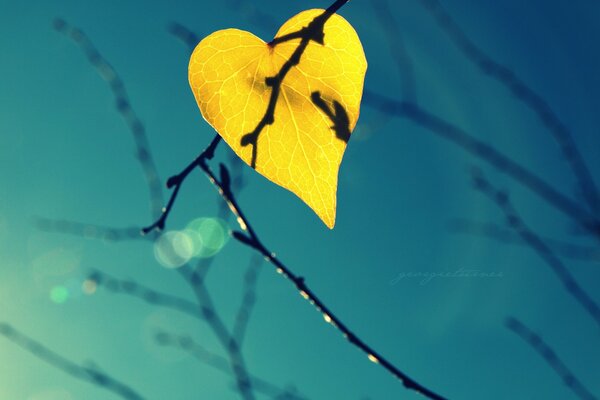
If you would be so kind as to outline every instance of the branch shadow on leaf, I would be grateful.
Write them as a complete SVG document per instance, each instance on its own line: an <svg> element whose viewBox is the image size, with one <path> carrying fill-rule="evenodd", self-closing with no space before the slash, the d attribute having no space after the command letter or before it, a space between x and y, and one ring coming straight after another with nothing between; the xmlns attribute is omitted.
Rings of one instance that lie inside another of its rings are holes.
<svg viewBox="0 0 600 400"><path fill-rule="evenodd" d="M295 66L299 64L302 55L311 41L321 45L325 44L324 26L327 21L335 12L340 7L336 5L339 1L317 16L306 26L294 32L275 38L266 45L271 47L295 39L301 39L297 47L275 76L265 78L265 84L272 89L268 105L263 116L253 131L242 136L240 144L244 146L252 145L252 152L251 167L256 169L258 150L258 139L261 133L267 125L272 125L275 121L275 110L281 90L281 86L288 72ZM337 137L347 142L350 134L348 115L339 102L334 101L334 112L329 108L318 92L313 92L310 99L332 120Z"/></svg>

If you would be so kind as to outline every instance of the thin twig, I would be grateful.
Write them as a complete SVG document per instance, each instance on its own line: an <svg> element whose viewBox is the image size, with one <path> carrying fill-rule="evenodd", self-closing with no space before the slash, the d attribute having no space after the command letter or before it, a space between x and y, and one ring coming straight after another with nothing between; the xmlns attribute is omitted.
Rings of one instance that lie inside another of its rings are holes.
<svg viewBox="0 0 600 400"><path fill-rule="evenodd" d="M209 160L213 158L215 150L221 140L221 138L217 133L207 148L193 161L182 171L178 174L171 177L167 180L167 189L173 189L169 200L165 208L163 208L159 218L151 225L142 229L142 233L145 235L156 229L163 230L167 219L181 187L185 179L194 168L197 167L200 162L204 160Z"/></svg>
<svg viewBox="0 0 600 400"><path fill-rule="evenodd" d="M205 313L198 314L198 305L192 301L147 287L131 280L117 279L101 271L95 270L89 274L88 278L99 286L103 287L113 293L120 294L125 294L142 300L150 304L172 309L202 320Z"/></svg>
<svg viewBox="0 0 600 400"><path fill-rule="evenodd" d="M0 334L17 345L29 352L37 358L66 373L80 380L88 382L96 386L111 392L127 400L143 400L144 398L134 390L127 385L109 375L94 368L79 365L69 360L55 352L39 342L33 339L6 323L0 321Z"/></svg>
<svg viewBox="0 0 600 400"><path fill-rule="evenodd" d="M42 217L38 217L34 221L37 228L42 231L58 233L89 238L116 242L128 240L153 240L157 235L144 236L140 235L140 228L135 227L125 228L117 228L98 225L74 221L50 219Z"/></svg>
<svg viewBox="0 0 600 400"><path fill-rule="evenodd" d="M265 78L265 84L271 88L268 104L263 116L252 132L247 133L243 135L240 142L242 146L252 145L252 150L251 167L256 168L258 153L258 140L260 135L265 128L275 122L275 111L283 82L290 70L299 64L303 54L310 42L315 42L322 45L324 44L324 26L331 16L337 12L337 11L350 0L337 0L321 14L317 16L305 27L285 35L277 37L268 43L268 46L272 48L282 43L296 39L301 39L296 48L279 70L276 75Z"/></svg>
<svg viewBox="0 0 600 400"><path fill-rule="evenodd" d="M562 361L551 347L544 342L541 337L532 331L517 319L513 317L509 317L505 323L506 327L516 334L538 353L551 368L556 372L567 387L578 397L583 400L595 400L598 398L592 394Z"/></svg>
<svg viewBox="0 0 600 400"><path fill-rule="evenodd" d="M221 163L221 180L216 176L206 162L201 162L200 167L205 173L210 181L216 188L235 216L240 227L245 233L239 232L233 232L234 238L259 252L275 267L277 272L292 282L301 295L321 313L325 321L337 329L351 343L367 355L370 361L381 365L390 373L401 381L406 388L416 391L431 399L445 399L443 397L413 380L361 339L342 322L320 299L307 285L303 278L295 274L264 246L235 199L229 187L223 184L225 166Z"/></svg>
<svg viewBox="0 0 600 400"><path fill-rule="evenodd" d="M473 182L476 190L484 194L498 206L503 213L510 228L514 230L528 246L536 252L541 257L554 273L567 291L592 318L600 327L600 308L590 295L577 283L575 279L566 267L545 242L532 230L526 225L510 201L509 197L506 193L495 188L487 179L480 170L476 169L473 172Z"/></svg>
<svg viewBox="0 0 600 400"><path fill-rule="evenodd" d="M152 219L159 215L163 202L162 191L156 166L149 145L144 126L132 107L125 88L124 82L115 70L99 52L94 45L80 29L71 26L62 19L55 19L54 28L59 32L64 34L75 42L87 57L89 61L95 68L100 76L107 82L114 96L116 108L127 124L133 136L136 148L136 154L148 185Z"/></svg>

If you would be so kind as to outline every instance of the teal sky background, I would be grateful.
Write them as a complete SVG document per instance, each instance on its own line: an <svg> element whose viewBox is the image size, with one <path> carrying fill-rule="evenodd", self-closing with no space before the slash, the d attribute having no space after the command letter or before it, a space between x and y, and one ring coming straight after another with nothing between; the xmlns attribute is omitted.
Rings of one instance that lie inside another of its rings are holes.
<svg viewBox="0 0 600 400"><path fill-rule="evenodd" d="M115 108L112 92L72 41L52 28L56 16L83 30L123 79L133 108L143 122L162 182L183 168L209 143L215 133L200 115L187 82L188 49L166 30L170 22L182 23L202 37L218 29L233 27L249 30L268 41L276 32L252 19L254 6L280 23L304 9L329 6L324 1L100 2L64 1L0 2L0 319L71 360L95 366L130 385L148 399L237 399L232 378L201 363L174 348L157 346L153 336L158 329L188 334L209 349L223 353L210 329L191 317L100 288L90 296L82 292L81 285L92 268L191 300L193 295L178 274L157 262L152 243L141 241L110 242L41 231L32 223L37 216L118 227L140 227L150 223L147 187L135 156L132 136ZM405 119L394 119L364 106L340 168L336 227L330 232L301 200L244 166L245 187L238 194L239 203L265 244L299 275L363 339L418 382L452 399L570 399L575 397L541 358L502 323L507 316L515 316L543 337L590 390L600 396L599 328L567 293L545 263L531 249L452 231L447 227L456 218L504 225L504 216L490 200L472 188L469 168L480 166L494 183L508 192L525 221L539 234L597 249L595 261L563 259L580 284L600 302L599 242L580 233L572 222L518 184L456 146ZM600 179L600 82L599 71L600 3L592 1L455 1L443 5L476 44L513 71L546 100L569 129L593 173ZM418 104L510 155L573 198L581 201L575 180L551 136L531 110L515 100L506 88L484 75L461 54L418 1L389 2L413 65ZM310 399L420 399L343 339L268 263L263 264L257 288L257 298L243 350L251 373L282 386L292 385ZM37 359L5 338L0 336L0 400L94 400L119 398L103 389L75 379ZM400 99L402 81L389 50L387 38L370 1L353 0L339 11L359 32L369 64L365 88ZM254 252L231 239L216 256L207 283L223 319L231 324L241 299L244 274ZM216 216L220 205L214 188L199 170L187 178L166 228L179 231L195 218ZM435 278L424 284L420 278L395 279L401 274L453 272L462 269L501 274L499 278ZM212 165L229 159L231 151L222 144Z"/></svg>

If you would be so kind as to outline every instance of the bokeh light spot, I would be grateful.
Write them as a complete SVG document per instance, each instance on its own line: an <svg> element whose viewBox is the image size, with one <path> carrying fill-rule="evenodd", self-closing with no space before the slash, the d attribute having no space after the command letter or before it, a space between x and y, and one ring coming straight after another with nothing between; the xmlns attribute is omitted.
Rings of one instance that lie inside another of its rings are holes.
<svg viewBox="0 0 600 400"><path fill-rule="evenodd" d="M193 257L206 258L212 257L218 253L225 245L229 239L229 228L227 223L223 220L219 218L204 217L198 218L190 222L186 227L186 231L194 244L194 250Z"/></svg>
<svg viewBox="0 0 600 400"><path fill-rule="evenodd" d="M82 290L85 294L90 295L94 294L96 292L97 288L97 283L95 280L91 279L87 279L85 280L84 280L81 286L82 286Z"/></svg>
<svg viewBox="0 0 600 400"><path fill-rule="evenodd" d="M60 304L64 303L68 300L69 296L69 291L66 287L62 286L55 286L51 289L50 294L50 299L55 303Z"/></svg>
<svg viewBox="0 0 600 400"><path fill-rule="evenodd" d="M167 268L177 268L181 266L191 259L194 254L194 242L192 237L187 232L174 231L170 231L163 234L154 244L154 251L155 257L160 264Z"/></svg>

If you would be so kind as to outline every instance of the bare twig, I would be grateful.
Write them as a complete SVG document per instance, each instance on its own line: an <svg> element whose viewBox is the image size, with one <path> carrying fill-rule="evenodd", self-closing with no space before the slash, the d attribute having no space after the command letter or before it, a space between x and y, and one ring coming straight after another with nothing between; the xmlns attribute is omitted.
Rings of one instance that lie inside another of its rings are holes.
<svg viewBox="0 0 600 400"><path fill-rule="evenodd" d="M276 267L276 271L293 283L300 295L312 304L322 315L325 321L337 329L351 343L367 355L370 361L381 365L390 373L401 381L406 388L416 391L431 399L445 399L443 397L415 381L403 372L362 340L341 321L320 299L306 284L304 278L295 274L270 251L264 246L235 199L229 187L223 185L226 167L221 163L221 178L217 178L206 162L201 162L200 167L206 174L210 182L214 185L237 219L239 225L243 232L234 232L232 236L242 243L254 249L264 256L266 260Z"/></svg>
<svg viewBox="0 0 600 400"><path fill-rule="evenodd" d="M315 42L319 44L324 44L324 26L328 19L339 10L345 4L350 0L337 0L321 14L317 16L305 27L298 30L276 38L269 42L267 46L274 47L285 42L296 39L301 39L296 48L279 70L276 75L265 78L265 84L271 88L269 100L265 113L252 132L247 133L243 135L240 142L242 146L252 145L252 155L251 164L252 168L256 168L258 153L258 138L264 129L275 122L275 111L283 82L290 70L299 64L303 54L310 42Z"/></svg>
<svg viewBox="0 0 600 400"><path fill-rule="evenodd" d="M136 148L136 154L143 171L149 190L152 217L158 217L163 203L162 191L158 174L150 149L144 126L132 107L122 80L115 70L99 52L82 30L71 26L61 19L55 19L54 26L57 31L63 33L77 44L100 75L108 84L114 96L116 108L127 124L133 136Z"/></svg>
<svg viewBox="0 0 600 400"><path fill-rule="evenodd" d="M541 257L554 273L563 285L566 290L593 319L600 327L600 308L590 295L579 285L566 267L543 240L532 230L526 225L513 206L507 194L497 189L488 181L480 170L475 169L473 172L473 180L475 188L493 201L502 211L510 228L514 230L521 238L531 248Z"/></svg>
<svg viewBox="0 0 600 400"><path fill-rule="evenodd" d="M99 286L103 287L113 293L124 294L140 299L150 304L172 309L203 320L202 314L198 314L198 306L195 302L150 288L131 280L117 279L101 271L95 270L87 278L93 281Z"/></svg>
<svg viewBox="0 0 600 400"><path fill-rule="evenodd" d="M506 327L516 334L540 355L544 360L559 376L567 387L578 397L583 400L595 400L598 398L592 394L562 361L550 346L545 343L540 336L532 331L516 318L510 316L505 323Z"/></svg>
<svg viewBox="0 0 600 400"><path fill-rule="evenodd" d="M35 219L35 226L42 231L65 234L115 242L129 240L153 240L157 235L150 235L145 237L140 234L140 228L135 227L127 228L117 228L66 220L58 220L40 217Z"/></svg>
<svg viewBox="0 0 600 400"><path fill-rule="evenodd" d="M167 182L167 188L173 189L169 200L165 208L163 208L159 218L151 225L142 229L142 234L147 234L156 229L163 230L167 219L170 213L179 191L185 179L194 168L203 160L212 159L216 148L220 142L221 138L217 133L207 148L193 161L183 170L178 174L169 178Z"/></svg>
<svg viewBox="0 0 600 400"><path fill-rule="evenodd" d="M37 358L66 373L76 378L90 383L96 386L111 392L127 400L143 400L143 397L130 387L109 375L94 368L79 365L67 359L6 323L0 321L0 334L17 345L29 352Z"/></svg>

